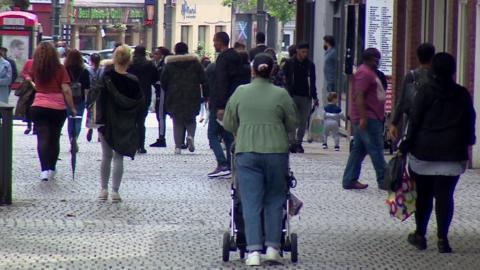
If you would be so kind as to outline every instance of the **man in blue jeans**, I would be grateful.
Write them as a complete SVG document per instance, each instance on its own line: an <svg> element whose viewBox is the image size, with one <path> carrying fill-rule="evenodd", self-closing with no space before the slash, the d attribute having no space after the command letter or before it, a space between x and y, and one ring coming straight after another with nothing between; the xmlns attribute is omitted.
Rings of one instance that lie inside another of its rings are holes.
<svg viewBox="0 0 480 270"><path fill-rule="evenodd" d="M353 104L351 114L352 126L354 137L353 144L345 170L343 177L343 189L365 189L369 185L360 183L358 180L360 176L362 162L367 154L370 156L376 172L378 187L385 191L384 182L384 173L386 163L384 157L384 144L383 140L385 105L385 91L375 71L378 67L381 56L380 52L374 48L369 48L364 51L363 56L363 63L358 69L354 76L352 90Z"/></svg>

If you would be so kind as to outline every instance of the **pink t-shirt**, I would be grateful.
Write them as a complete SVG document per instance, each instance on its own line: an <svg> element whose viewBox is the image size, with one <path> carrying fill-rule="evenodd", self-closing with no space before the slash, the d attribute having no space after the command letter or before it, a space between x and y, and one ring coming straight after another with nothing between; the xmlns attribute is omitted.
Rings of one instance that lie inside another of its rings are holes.
<svg viewBox="0 0 480 270"><path fill-rule="evenodd" d="M57 71L49 82L45 83L40 83L34 80L36 89L35 99L32 105L33 106L46 108L58 110L65 110L66 106L62 89L62 84L70 84L70 79L68 73L63 65L57 70Z"/></svg>
<svg viewBox="0 0 480 270"><path fill-rule="evenodd" d="M362 92L364 93L366 110L366 115L368 119L372 119L379 120L383 121L385 117L385 91L377 75L366 65L362 64L354 75L353 82L352 92L352 96L354 101L352 105L351 115L351 119L353 123L359 123L360 118L360 114L355 101L355 97Z"/></svg>

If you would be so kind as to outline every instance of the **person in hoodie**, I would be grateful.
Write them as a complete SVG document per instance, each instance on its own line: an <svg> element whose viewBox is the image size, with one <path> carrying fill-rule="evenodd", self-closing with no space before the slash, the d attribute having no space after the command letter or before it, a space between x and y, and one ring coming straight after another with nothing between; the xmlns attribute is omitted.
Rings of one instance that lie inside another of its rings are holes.
<svg viewBox="0 0 480 270"><path fill-rule="evenodd" d="M246 73L241 72L242 68L242 59L239 53L233 48L229 48L230 39L227 33L223 32L217 32L214 37L214 45L216 52L220 53L216 61L215 70L215 87L210 92L210 116L208 130L208 137L210 146L214 153L217 161L217 166L215 170L207 175L210 178L225 177L231 175L231 155L230 151L234 139L231 133L223 129L222 123L226 105L230 97L239 85L249 83L251 75ZM223 138L226 145L226 157L219 138Z"/></svg>
<svg viewBox="0 0 480 270"><path fill-rule="evenodd" d="M145 146L145 136L146 134L145 121L148 114L150 105L152 101L152 86L154 86L158 80L158 73L156 68L152 62L146 59L146 48L140 45L135 47L132 65L128 68L128 72L134 75L139 79L140 89L142 90L145 100L145 104L143 112L140 119L143 124L139 126L139 146L138 151L141 155L147 153Z"/></svg>
<svg viewBox="0 0 480 270"><path fill-rule="evenodd" d="M199 115L202 96L202 88L207 89L207 81L204 69L196 55L188 54L188 47L186 43L181 42L176 44L174 50L176 55L166 57L165 62L165 66L161 76L161 84L166 94L166 110L173 117L175 148L175 154L181 154L181 147L185 140L185 129L187 132L187 147L190 152L195 152L194 139L196 128L196 116Z"/></svg>
<svg viewBox="0 0 480 270"><path fill-rule="evenodd" d="M408 154L410 175L416 182L417 194L415 218L416 222L416 231L407 236L408 242L420 250L427 249L426 233L429 221L433 208L433 201L435 198L435 209L437 221L437 245L439 253L449 253L453 252L448 240L448 233L454 212L454 191L460 177L466 170L469 157L469 146L475 144L475 121L476 116L471 96L467 89L457 84L453 79L456 71L456 65L454 57L447 53L440 53L435 55L432 62L433 78L419 88L416 94L409 118L410 122L406 139L400 144L400 151Z"/></svg>
<svg viewBox="0 0 480 270"><path fill-rule="evenodd" d="M121 202L119 191L123 173L123 157L127 156L133 159L138 149L139 126L144 124L141 117L144 113L144 102L143 93L140 89L139 81L135 76L127 72L127 68L131 61L131 55L130 48L125 45L121 45L115 51L113 57L114 68L106 71L97 83L97 87L100 91L98 99L96 103L97 109L97 115L96 122L102 147L101 178L101 190L98 199L104 201L108 199L108 187L113 161L112 186L112 191L111 198L113 202Z"/></svg>
<svg viewBox="0 0 480 270"><path fill-rule="evenodd" d="M342 110L338 105L338 96L336 92L329 92L327 99L328 104L324 108L324 135L323 149L328 149L328 137L331 133L334 139L335 146L334 147L335 151L340 151L340 133L339 135L340 120L345 120L345 116L342 112Z"/></svg>

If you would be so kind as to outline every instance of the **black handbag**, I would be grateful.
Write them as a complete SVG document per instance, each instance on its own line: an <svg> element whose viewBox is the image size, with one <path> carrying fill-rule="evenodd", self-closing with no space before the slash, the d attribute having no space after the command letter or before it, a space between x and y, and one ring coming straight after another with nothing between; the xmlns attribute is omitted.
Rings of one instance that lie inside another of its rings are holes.
<svg viewBox="0 0 480 270"><path fill-rule="evenodd" d="M401 152L397 152L393 158L389 161L385 169L385 173L384 178L385 187L390 191L397 191L402 184L403 175L406 169L407 158L406 154L402 154Z"/></svg>

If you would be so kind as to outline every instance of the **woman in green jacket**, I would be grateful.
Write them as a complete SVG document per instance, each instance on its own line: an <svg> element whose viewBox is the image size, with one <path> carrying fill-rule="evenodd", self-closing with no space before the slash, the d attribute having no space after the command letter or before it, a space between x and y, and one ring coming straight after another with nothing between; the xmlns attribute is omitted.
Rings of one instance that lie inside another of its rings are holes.
<svg viewBox="0 0 480 270"><path fill-rule="evenodd" d="M272 57L263 53L256 56L253 62L252 69L254 79L250 84L239 86L228 102L224 119L224 128L236 135L236 166L244 217L247 242L247 248L249 252L246 264L252 266L260 265L260 251L267 245L266 261L276 261L280 259L279 251L281 244L283 209L287 192L288 156L289 147L287 134L295 130L297 122L295 105L286 90L275 86L269 80L274 64ZM264 214L264 225L265 238L262 231L261 217L262 209Z"/></svg>

